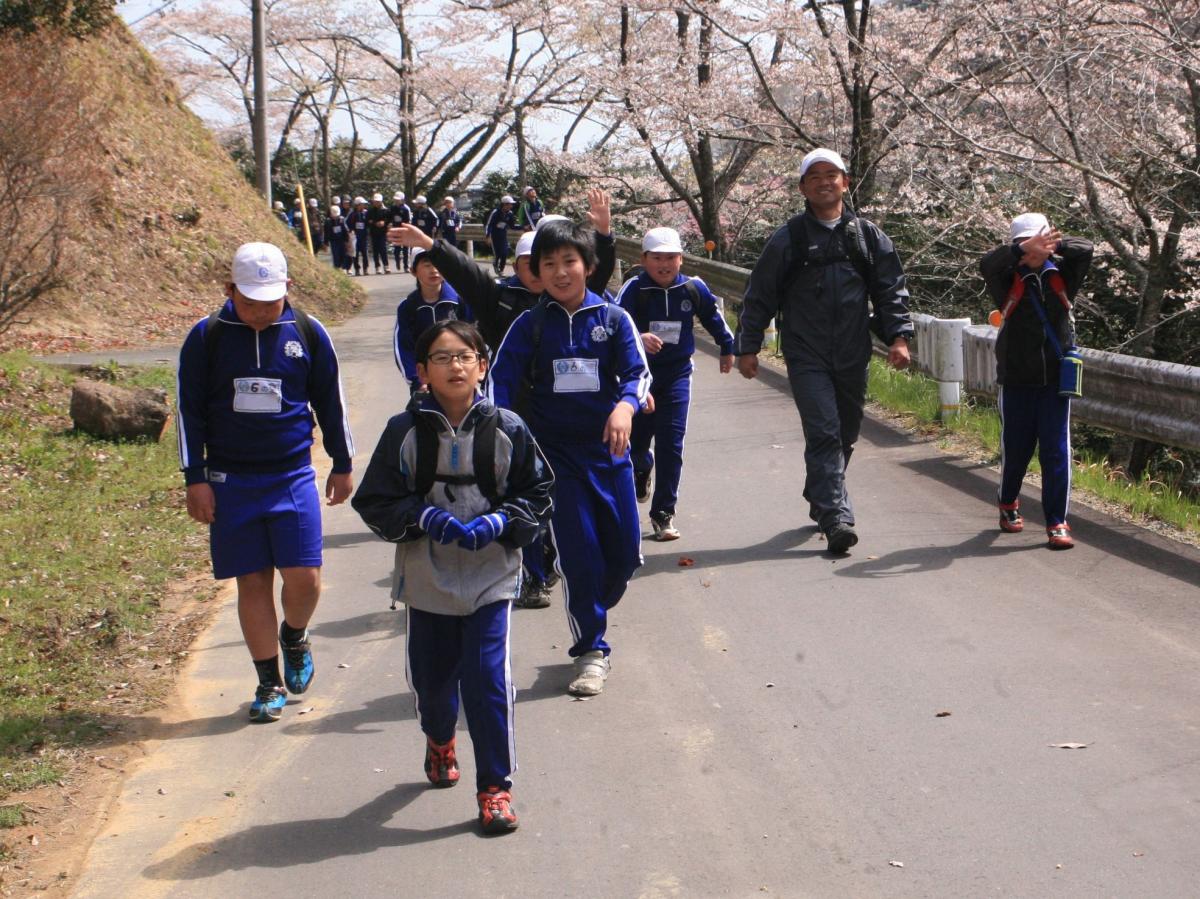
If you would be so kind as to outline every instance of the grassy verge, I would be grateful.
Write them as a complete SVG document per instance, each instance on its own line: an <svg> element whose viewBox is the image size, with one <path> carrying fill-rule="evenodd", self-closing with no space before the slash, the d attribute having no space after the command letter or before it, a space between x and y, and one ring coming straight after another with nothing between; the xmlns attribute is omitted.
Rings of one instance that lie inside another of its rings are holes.
<svg viewBox="0 0 1200 899"><path fill-rule="evenodd" d="M31 363L25 354L0 354L0 796L59 780L77 748L99 740L115 726L113 713L137 706L129 686L140 668L154 665L155 625L168 584L204 566L207 536L183 512L173 431L158 442L111 443L73 432L68 413L72 373ZM173 388L173 373L159 369L128 375L113 370L104 374L132 385Z"/></svg>
<svg viewBox="0 0 1200 899"><path fill-rule="evenodd" d="M939 405L936 383L920 374L895 371L878 359L872 359L868 391L870 399L888 410L905 416L913 426L923 430L941 429L967 438L998 460L1000 451L1000 424L995 405L984 400L970 399L965 402L961 414L943 427L937 420ZM1159 520L1182 531L1190 537L1200 537L1200 503L1186 495L1179 485L1145 476L1139 481L1130 481L1122 473L1111 468L1101 456L1086 453L1076 456L1072 481L1073 486L1119 506L1136 518ZM1041 470L1035 457L1029 467L1033 473Z"/></svg>

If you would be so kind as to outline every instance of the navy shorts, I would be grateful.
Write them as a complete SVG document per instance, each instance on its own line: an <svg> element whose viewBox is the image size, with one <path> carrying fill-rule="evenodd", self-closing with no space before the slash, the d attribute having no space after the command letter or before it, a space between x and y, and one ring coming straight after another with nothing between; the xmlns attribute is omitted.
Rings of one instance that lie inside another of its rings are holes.
<svg viewBox="0 0 1200 899"><path fill-rule="evenodd" d="M307 466L291 472L260 474L243 474L209 471L209 483L215 495L215 521L210 526L210 546L214 578L221 579L243 576L266 568L318 567L322 565L321 509L314 468Z"/></svg>

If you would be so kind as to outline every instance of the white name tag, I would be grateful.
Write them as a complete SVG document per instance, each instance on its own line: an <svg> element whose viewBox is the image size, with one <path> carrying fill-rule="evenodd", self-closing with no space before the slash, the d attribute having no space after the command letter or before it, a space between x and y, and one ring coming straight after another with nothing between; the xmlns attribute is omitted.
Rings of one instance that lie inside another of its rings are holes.
<svg viewBox="0 0 1200 899"><path fill-rule="evenodd" d="M234 382L234 399L233 406L235 411L250 413L276 413L281 410L282 400L281 380L265 378L236 378Z"/></svg>
<svg viewBox="0 0 1200 899"><path fill-rule="evenodd" d="M355 223L355 228L359 230L365 229L365 223L361 221Z"/></svg>
<svg viewBox="0 0 1200 899"><path fill-rule="evenodd" d="M682 323L678 321L650 321L650 332L660 338L664 344L678 344L680 341Z"/></svg>
<svg viewBox="0 0 1200 899"><path fill-rule="evenodd" d="M583 358L554 359L554 393L595 392L600 389L598 360Z"/></svg>
<svg viewBox="0 0 1200 899"><path fill-rule="evenodd" d="M342 231L342 227L339 225L335 225L332 230L334 234L340 234Z"/></svg>

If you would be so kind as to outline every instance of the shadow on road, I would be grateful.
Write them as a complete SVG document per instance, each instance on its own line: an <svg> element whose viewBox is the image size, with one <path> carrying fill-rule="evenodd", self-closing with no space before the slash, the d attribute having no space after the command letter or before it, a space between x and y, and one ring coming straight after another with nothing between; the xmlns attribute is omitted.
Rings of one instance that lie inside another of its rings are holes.
<svg viewBox="0 0 1200 899"><path fill-rule="evenodd" d="M334 713L325 713L308 720L293 717L281 731L290 736L310 736L323 733L358 734L378 733L383 731L385 725L394 725L398 722L412 720L414 716L414 699L404 680L398 678L395 693L367 701L355 709Z"/></svg>
<svg viewBox="0 0 1200 899"><path fill-rule="evenodd" d="M1127 562L1179 580L1188 584L1200 586L1200 553L1185 545L1174 546L1168 541L1136 525L1117 522L1102 513L1080 505L1072 505L1070 512L1070 523L1077 544L1115 557ZM986 499L988 521L994 517L994 501L996 489L996 474L988 467L970 464L956 457L938 456L900 463L914 472L954 488L977 500ZM1022 511L1026 519L1026 529L1036 539L1043 522L1040 502L1024 494ZM1043 548L1043 544L1037 541L1036 548Z"/></svg>
<svg viewBox="0 0 1200 899"><path fill-rule="evenodd" d="M381 541L375 534L369 531L335 534L325 534L323 538L323 548L327 550L346 547L362 543Z"/></svg>
<svg viewBox="0 0 1200 899"><path fill-rule="evenodd" d="M337 620L322 621L309 626L310 635L325 639L352 639L363 638L373 634L378 635L362 642L373 642L402 637L406 632L406 617L402 607L392 610L384 606L380 611L370 612L354 617ZM314 649L315 656L319 649Z"/></svg>
<svg viewBox="0 0 1200 899"><path fill-rule="evenodd" d="M691 549L677 553L667 552L646 556L644 563L635 577L639 579L656 574L674 571L683 571L781 559L796 559L817 556L833 557L826 552L823 543L801 549L801 544L819 539L819 532L814 526L785 531L757 544L741 547L724 547L716 549ZM679 560L684 557L692 560L692 565L680 566Z"/></svg>
<svg viewBox="0 0 1200 899"><path fill-rule="evenodd" d="M400 784L345 816L299 820L253 826L214 841L189 845L171 857L146 868L142 875L153 880L198 880L249 868L281 868L318 863L329 859L366 854L382 848L415 845L478 831L474 818L427 830L385 826L393 817L430 789L424 782Z"/></svg>
<svg viewBox="0 0 1200 899"><path fill-rule="evenodd" d="M556 698L565 696L567 684L572 680L574 670L572 662L538 666L536 676L532 684L527 687L517 689L517 702L525 702Z"/></svg>
<svg viewBox="0 0 1200 899"><path fill-rule="evenodd" d="M947 568L952 564L963 559L1007 555L1031 550L1046 551L1041 543L994 545L997 538L1002 536L998 529L989 529L955 545L914 547L897 551L871 559L855 562L833 570L836 576L868 579L895 577L920 571L925 572Z"/></svg>

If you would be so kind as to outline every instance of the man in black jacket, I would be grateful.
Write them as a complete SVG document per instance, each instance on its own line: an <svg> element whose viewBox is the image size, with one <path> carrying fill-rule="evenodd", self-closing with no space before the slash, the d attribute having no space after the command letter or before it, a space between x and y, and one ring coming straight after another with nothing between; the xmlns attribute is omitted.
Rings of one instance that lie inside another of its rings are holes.
<svg viewBox="0 0 1200 899"><path fill-rule="evenodd" d="M1023 519L1019 511L1019 490L1036 445L1042 472L1042 503L1050 549L1069 549L1074 545L1067 519L1072 458L1069 436L1070 396L1060 395L1061 354L1075 346L1072 304L1092 261L1093 245L1084 238L1064 237L1040 213L1022 213L1010 225L1009 241L985 255L979 265L989 291L1000 311L1001 322L996 347L1001 425L1001 483L998 494L1000 529L1012 533L1023 531Z"/></svg>
<svg viewBox="0 0 1200 899"><path fill-rule="evenodd" d="M913 331L907 308L908 293L900 260L890 239L876 225L856 217L843 200L849 185L846 166L838 153L821 147L805 156L800 165L800 189L807 202L806 211L778 230L767 243L749 278L734 345L740 373L748 379L756 377L764 330L773 318L782 313L782 350L805 437L805 498L810 504L809 515L825 535L830 552L843 554L858 542L854 515L845 484L845 470L861 427L871 351L870 305L889 349L888 363L901 370L909 364L908 342Z"/></svg>

